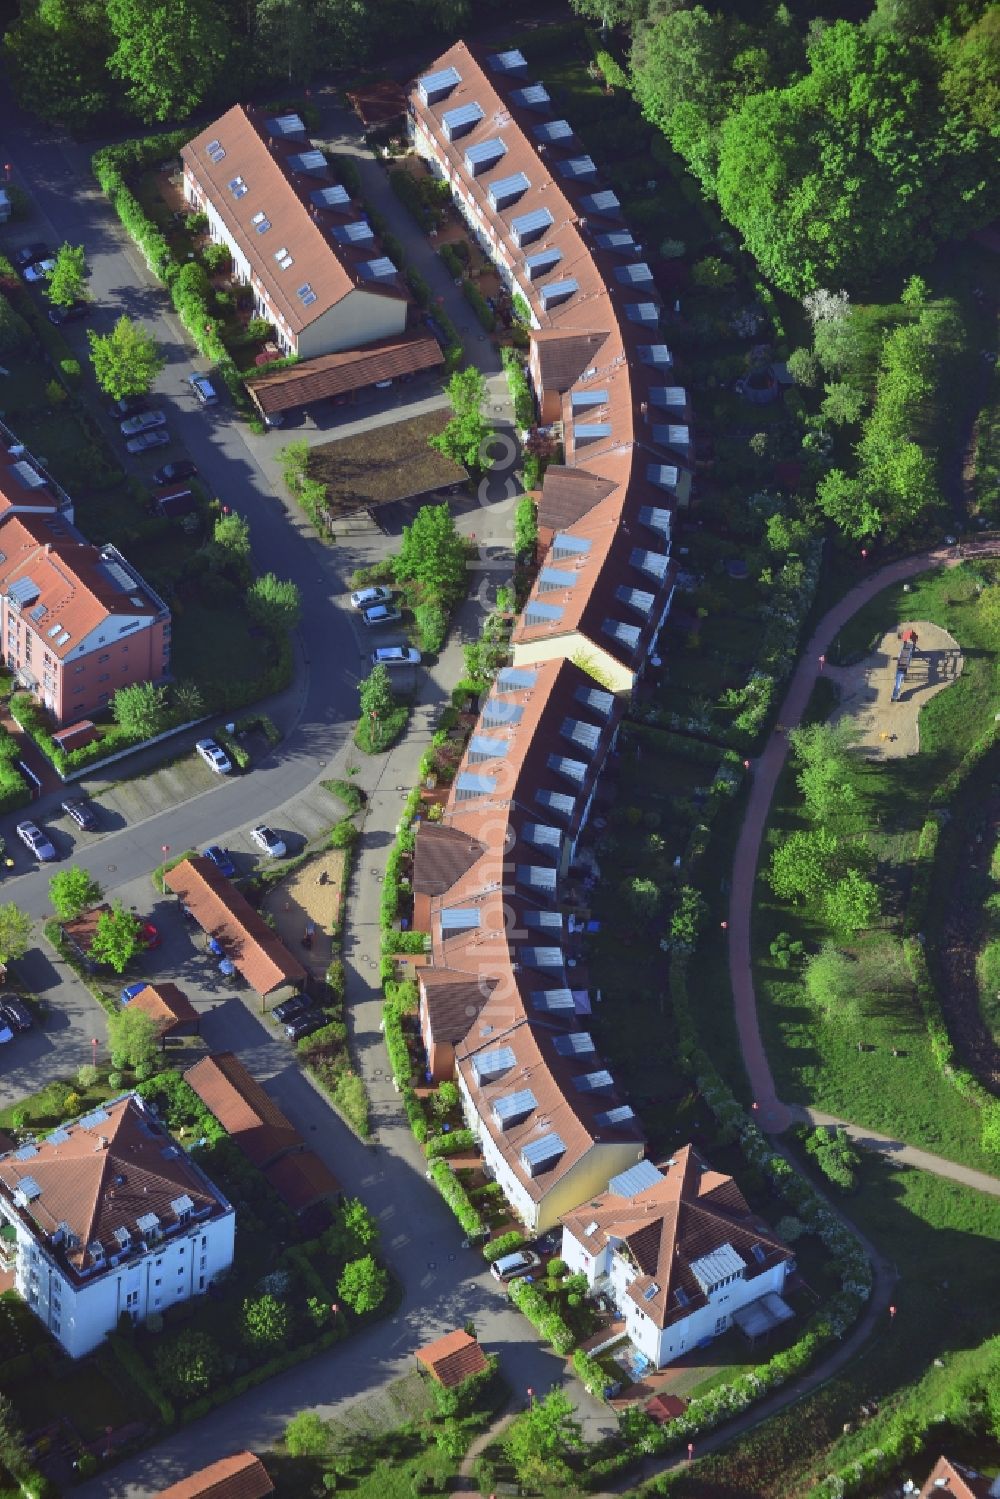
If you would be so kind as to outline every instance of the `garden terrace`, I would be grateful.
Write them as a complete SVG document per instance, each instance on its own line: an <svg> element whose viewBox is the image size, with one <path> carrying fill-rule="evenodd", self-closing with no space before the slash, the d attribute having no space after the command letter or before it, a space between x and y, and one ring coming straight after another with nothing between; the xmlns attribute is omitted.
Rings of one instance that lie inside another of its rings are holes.
<svg viewBox="0 0 1000 1499"><path fill-rule="evenodd" d="M367 428L364 433L310 448L308 476L325 484L327 492L325 506L332 520L362 510L374 510L397 501L451 490L467 481L467 470L428 445L427 439L442 432L447 422L447 414L437 411L404 420Z"/></svg>

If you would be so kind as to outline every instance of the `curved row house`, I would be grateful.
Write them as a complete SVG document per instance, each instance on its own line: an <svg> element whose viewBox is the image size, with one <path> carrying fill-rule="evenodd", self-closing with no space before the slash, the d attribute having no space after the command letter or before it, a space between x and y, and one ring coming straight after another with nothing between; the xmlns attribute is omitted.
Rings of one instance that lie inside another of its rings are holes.
<svg viewBox="0 0 1000 1499"><path fill-rule="evenodd" d="M659 1170L646 1160L640 1123L599 1056L587 1023L592 1003L568 887L602 772L614 749L626 700L652 657L672 604L677 569L671 555L676 512L690 501L692 444L688 395L677 379L651 271L626 225L617 198L518 51L483 56L459 42L414 83L409 104L410 140L434 173L450 183L455 204L513 296L524 300L531 322L529 369L541 419L564 446L564 461L547 469L538 505L540 567L512 636L512 664L500 672L482 707L440 822L418 825L414 864L414 926L430 933L430 961L418 970L420 1028L432 1081L454 1076L485 1165L528 1230L536 1234L563 1221L563 1254L617 1304L640 1363L661 1364L728 1327L738 1311L753 1335L791 1315L778 1296L793 1258L752 1214L733 1182L712 1172L690 1152Z"/></svg>

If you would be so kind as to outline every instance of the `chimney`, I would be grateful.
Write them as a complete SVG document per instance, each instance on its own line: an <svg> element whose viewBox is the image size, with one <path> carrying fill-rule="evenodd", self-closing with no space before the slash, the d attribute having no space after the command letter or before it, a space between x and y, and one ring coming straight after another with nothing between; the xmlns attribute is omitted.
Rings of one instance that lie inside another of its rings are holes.
<svg viewBox="0 0 1000 1499"><path fill-rule="evenodd" d="M101 1135L98 1139L97 1143L95 1147L95 1152L107 1149L109 1144L109 1140L108 1137Z"/></svg>
<svg viewBox="0 0 1000 1499"><path fill-rule="evenodd" d="M45 544L45 553L50 554L53 550L51 541Z"/></svg>

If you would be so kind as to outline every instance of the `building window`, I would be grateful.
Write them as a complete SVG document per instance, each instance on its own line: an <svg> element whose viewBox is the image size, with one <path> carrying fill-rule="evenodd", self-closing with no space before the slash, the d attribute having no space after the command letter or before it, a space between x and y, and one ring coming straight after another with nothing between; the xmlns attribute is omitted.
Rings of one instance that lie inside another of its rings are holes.
<svg viewBox="0 0 1000 1499"><path fill-rule="evenodd" d="M718 1335L726 1331L728 1323L728 1316L724 1315L716 1320L715 1329L715 1334Z"/></svg>
<svg viewBox="0 0 1000 1499"><path fill-rule="evenodd" d="M200 1259L200 1270L204 1271L206 1269L207 1261L207 1255L202 1255Z"/></svg>
<svg viewBox="0 0 1000 1499"><path fill-rule="evenodd" d="M205 1287L205 1276L202 1274L199 1278L199 1290L203 1291Z"/></svg>
<svg viewBox="0 0 1000 1499"><path fill-rule="evenodd" d="M82 673L85 669L84 665L79 665L74 668L74 674Z"/></svg>
<svg viewBox="0 0 1000 1499"><path fill-rule="evenodd" d="M154 1286L159 1287L162 1283L162 1279L157 1277L154 1281Z"/></svg>
<svg viewBox="0 0 1000 1499"><path fill-rule="evenodd" d="M137 1307L139 1302L139 1291L133 1291L126 1294L126 1308L131 1310Z"/></svg>
<svg viewBox="0 0 1000 1499"><path fill-rule="evenodd" d="M100 655L98 659L99 664L102 664L106 662L110 659L110 653L105 653Z"/></svg>
<svg viewBox="0 0 1000 1499"><path fill-rule="evenodd" d="M110 680L110 674L105 673L100 675L97 679L99 683L101 682L105 682Z"/></svg>
<svg viewBox="0 0 1000 1499"><path fill-rule="evenodd" d="M60 1333L61 1325L60 1318L54 1316L51 1320L51 1329L53 1333L58 1335Z"/></svg>

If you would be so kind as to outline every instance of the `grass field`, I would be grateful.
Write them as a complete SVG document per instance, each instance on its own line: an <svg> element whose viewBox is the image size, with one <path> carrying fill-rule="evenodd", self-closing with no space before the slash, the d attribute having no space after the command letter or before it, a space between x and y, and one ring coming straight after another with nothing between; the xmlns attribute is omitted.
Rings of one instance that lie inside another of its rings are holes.
<svg viewBox="0 0 1000 1499"><path fill-rule="evenodd" d="M213 609L197 601L188 601L175 611L172 624L172 669L176 679L196 681L210 702L213 685L253 682L259 677L264 664L261 660L261 647L267 643L254 636L246 613L232 608Z"/></svg>

